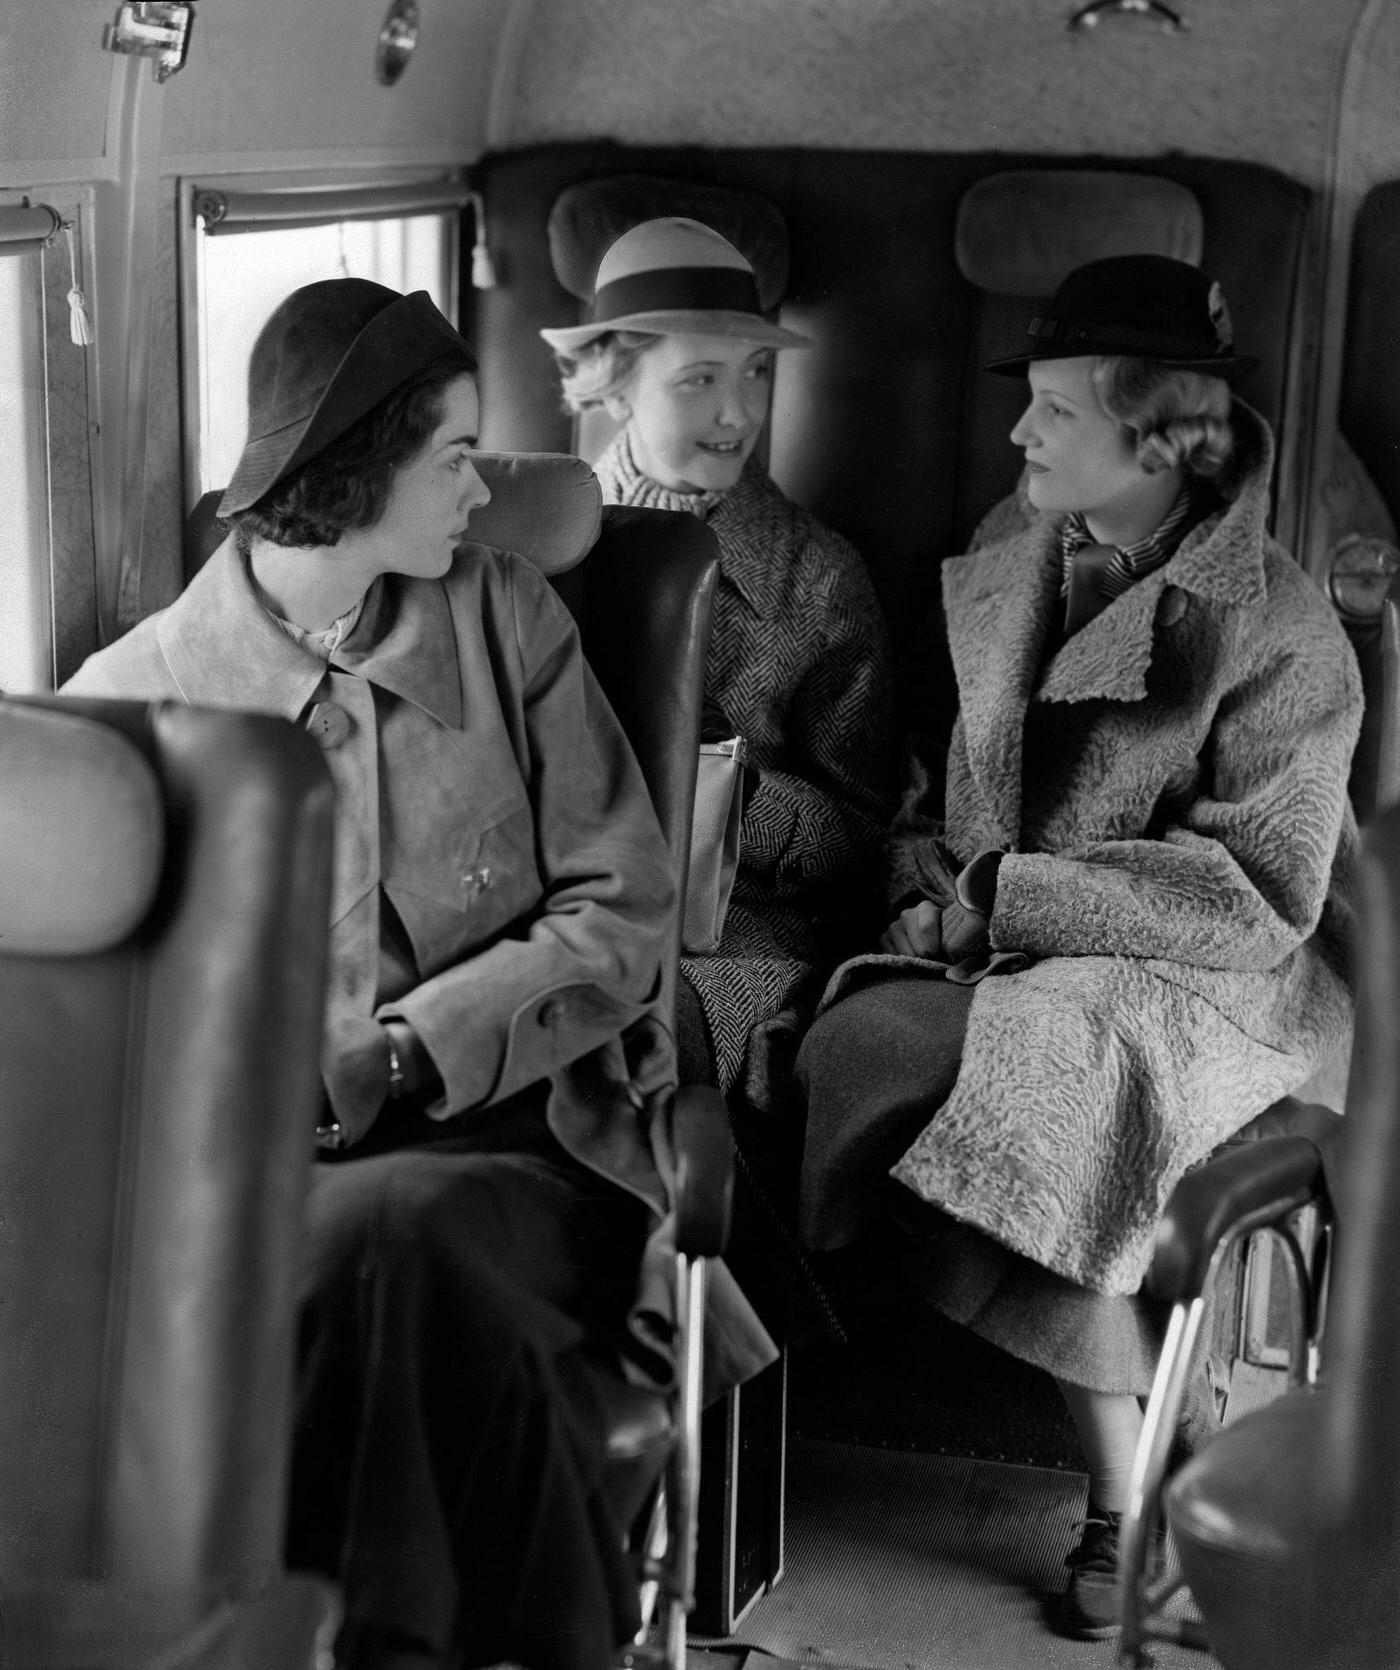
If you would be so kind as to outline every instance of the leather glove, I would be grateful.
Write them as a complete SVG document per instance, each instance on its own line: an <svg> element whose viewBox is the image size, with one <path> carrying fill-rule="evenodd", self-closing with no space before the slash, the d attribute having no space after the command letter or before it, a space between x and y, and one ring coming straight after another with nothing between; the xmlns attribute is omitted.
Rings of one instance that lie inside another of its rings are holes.
<svg viewBox="0 0 1400 1670"><path fill-rule="evenodd" d="M990 950L989 922L994 907L999 866L1004 853L989 848L975 857L958 875L955 882L955 900L941 911L940 925L944 957L955 965L969 958L985 956Z"/></svg>
<svg viewBox="0 0 1400 1670"><path fill-rule="evenodd" d="M944 960L953 965L967 959L984 955L990 950L989 918L981 912L967 907L957 901L942 908L940 924Z"/></svg>

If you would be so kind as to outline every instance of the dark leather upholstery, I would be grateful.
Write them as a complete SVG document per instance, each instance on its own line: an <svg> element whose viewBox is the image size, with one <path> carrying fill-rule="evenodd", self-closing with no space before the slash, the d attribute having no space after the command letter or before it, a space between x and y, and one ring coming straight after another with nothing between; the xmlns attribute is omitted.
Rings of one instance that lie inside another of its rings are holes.
<svg viewBox="0 0 1400 1670"><path fill-rule="evenodd" d="M1227 1670L1379 1670L1400 1663L1400 1430L1394 1418L1395 1389L1400 1380L1400 1292L1395 1283L1394 1252L1400 1241L1400 808L1393 808L1370 828L1365 843L1362 959L1357 1042L1336 1199L1341 1234L1320 1391L1302 1390L1228 1430L1182 1470L1167 1495L1167 1511L1188 1581L1204 1616L1214 1650Z"/></svg>
<svg viewBox="0 0 1400 1670"><path fill-rule="evenodd" d="M699 519L682 513L611 506L605 507L601 535L583 563L554 579L555 587L577 620L585 654L633 746L683 884L695 787L704 667L719 559L716 537Z"/></svg>
<svg viewBox="0 0 1400 1670"><path fill-rule="evenodd" d="M698 752L703 677L718 566L716 537L698 518L675 512L606 506L600 536L583 562L551 581L578 623L586 657L629 737L672 852L680 888L684 888ZM700 1087L684 1087L671 1106L672 1146L677 1155L677 1251L698 1258L720 1253L726 1234L733 1154L722 1099ZM677 1429L668 1401L630 1387L613 1375L596 1375L593 1382L609 1426L608 1498L619 1523L629 1523L640 1510L670 1452ZM679 949L679 914L668 978L673 981Z"/></svg>
<svg viewBox="0 0 1400 1670"><path fill-rule="evenodd" d="M473 171L473 184L483 192L500 284L464 295L464 327L480 357L484 444L500 448L569 450L572 430L561 406L551 356L537 329L576 321L579 304L555 277L546 235L549 210L564 187L600 175L655 175L750 191L776 206L786 219L792 259L784 321L817 336L817 348L780 355L771 455L777 480L800 502L851 538L868 561L897 636L908 635L936 594L938 560L961 551L980 516L1015 483L1019 459L1007 440L1023 391L1018 381L982 375L979 364L1025 328L1025 302L984 296L963 278L956 265L954 230L959 201L969 186L1000 170L1093 167L1155 173L1189 187L1202 207L1205 261L1234 300L1242 347L1266 362L1240 391L1273 419L1283 410L1294 291L1310 207L1308 190L1266 167L1198 158L1111 160L964 154L634 148L601 141L548 146L488 156Z"/></svg>
<svg viewBox="0 0 1400 1670"><path fill-rule="evenodd" d="M1339 424L1383 496L1393 518L1400 522L1400 391L1393 371L1400 353L1400 317L1395 300L1400 291L1400 180L1373 186L1360 207L1354 229L1341 386L1338 412Z"/></svg>
<svg viewBox="0 0 1400 1670"><path fill-rule="evenodd" d="M301 1213L316 1109L332 808L331 786L315 744L284 721L158 705L50 698L0 704L0 732L41 729L46 745L33 770L60 773L91 761L94 730L125 756L138 752L165 808L165 858L151 907L122 942L90 955L0 953L0 1411L0 1580L8 1662L39 1666L144 1664L202 1620L211 1665L240 1630L286 1649L285 1625L306 1647L327 1610L324 1594L280 1582Z"/></svg>

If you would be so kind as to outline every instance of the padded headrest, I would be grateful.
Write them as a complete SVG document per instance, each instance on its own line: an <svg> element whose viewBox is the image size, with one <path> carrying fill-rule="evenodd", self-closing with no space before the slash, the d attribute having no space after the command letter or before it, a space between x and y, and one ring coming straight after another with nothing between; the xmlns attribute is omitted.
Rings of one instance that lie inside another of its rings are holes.
<svg viewBox="0 0 1400 1670"><path fill-rule="evenodd" d="M471 513L467 540L524 555L546 574L558 574L579 563L598 538L602 508L601 487L587 463L571 454L485 453L473 454L473 462L492 495L491 503ZM218 519L216 510L223 491L217 489L202 496L186 520L186 575L191 576L228 537L229 524Z"/></svg>
<svg viewBox="0 0 1400 1670"><path fill-rule="evenodd" d="M102 952L121 942L146 916L157 892L165 850L163 796L151 766L132 741L113 728L76 714L0 702L0 776L6 791L0 802L0 954L77 956Z"/></svg>
<svg viewBox="0 0 1400 1670"><path fill-rule="evenodd" d="M955 235L956 260L964 277L978 289L1008 296L1044 298L1075 268L1103 257L1132 254L1158 254L1199 265L1203 247L1203 218L1196 196L1182 184L1152 175L1104 170L1012 170L985 177L967 190L959 205Z"/></svg>
<svg viewBox="0 0 1400 1670"><path fill-rule="evenodd" d="M602 521L602 489L591 468L579 457L563 454L477 453L471 459L492 495L490 503L471 512L466 540L523 555L546 574L557 574L577 565L596 542Z"/></svg>
<svg viewBox="0 0 1400 1670"><path fill-rule="evenodd" d="M547 226L554 271L561 285L580 299L592 299L595 276L603 254L623 233L645 221L664 216L687 216L713 228L740 250L752 266L762 308L769 312L783 299L788 280L789 250L786 225L780 210L759 196L726 188L636 174L605 177L579 183L564 190L554 202Z"/></svg>

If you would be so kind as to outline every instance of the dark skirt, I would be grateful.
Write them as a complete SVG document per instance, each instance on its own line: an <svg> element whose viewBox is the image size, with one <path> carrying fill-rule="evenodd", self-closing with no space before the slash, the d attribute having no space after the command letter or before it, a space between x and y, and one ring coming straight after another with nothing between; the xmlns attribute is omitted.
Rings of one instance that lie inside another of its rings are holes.
<svg viewBox="0 0 1400 1670"><path fill-rule="evenodd" d="M569 1158L547 1132L539 1087L499 1109L438 1125L405 1114L373 1138L382 1150L316 1166L308 1222L288 1548L291 1567L323 1571L341 1586L347 1610L336 1661L354 1670L421 1664L468 1666L513 1659L537 1670L600 1670L635 1626L636 1587L602 1492L603 1428L586 1360L618 1335L633 1293L646 1225L645 1207Z"/></svg>
<svg viewBox="0 0 1400 1670"><path fill-rule="evenodd" d="M822 1252L853 1245L890 1211L904 1232L901 1276L921 1298L999 1348L1062 1379L1101 1392L1146 1395L1151 1386L1165 1326L1165 1308L1142 1295L1118 1296L1092 1292L1016 1253L969 1225L961 1224L890 1179L888 1173L923 1130L932 1126L956 1079L974 987L894 976L851 992L817 1019L803 1043L796 1068L808 1107L798 1225L805 1245Z"/></svg>

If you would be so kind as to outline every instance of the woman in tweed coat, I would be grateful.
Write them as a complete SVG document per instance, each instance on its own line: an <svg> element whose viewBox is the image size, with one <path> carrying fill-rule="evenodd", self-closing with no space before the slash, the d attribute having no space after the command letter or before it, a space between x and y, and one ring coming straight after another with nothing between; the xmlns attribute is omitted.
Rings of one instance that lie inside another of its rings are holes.
<svg viewBox="0 0 1400 1670"><path fill-rule="evenodd" d="M1347 884L1355 846L1345 787L1361 709L1359 674L1329 605L1266 531L1273 446L1265 423L1229 393L1226 380L1251 364L1234 356L1220 290L1194 266L1140 255L1097 262L1072 274L1032 333L1032 350L992 368L1029 376L1032 401L1011 435L1028 459L1022 494L993 513L973 551L944 565L944 612L961 701L941 787L915 787L895 832L895 916L882 951L839 970L798 1061L810 1102L802 1193L805 1237L817 1249L853 1248L889 1171L920 1291L954 1319L1057 1377L1089 1460L1090 1513L1056 1618L1069 1634L1098 1637L1114 1629L1117 1525L1158 1345L1158 1320L1137 1297L1162 1205L1182 1172L1278 1097L1297 1088L1344 1037L1349 1020Z"/></svg>
<svg viewBox="0 0 1400 1670"><path fill-rule="evenodd" d="M727 1092L740 1080L753 1030L810 994L820 963L834 960L831 931L875 874L887 818L890 768L889 657L883 618L863 564L852 546L781 494L753 454L768 413L773 350L809 343L762 317L749 262L717 232L692 220L666 217L630 229L609 248L599 267L591 324L542 333L559 354L566 403L576 411L600 405L625 425L595 467L609 502L690 512L703 518L718 537L721 569L705 683L708 737L743 735L754 775L744 814L738 875L718 952L684 958L679 1020L682 1077L717 1082Z"/></svg>

